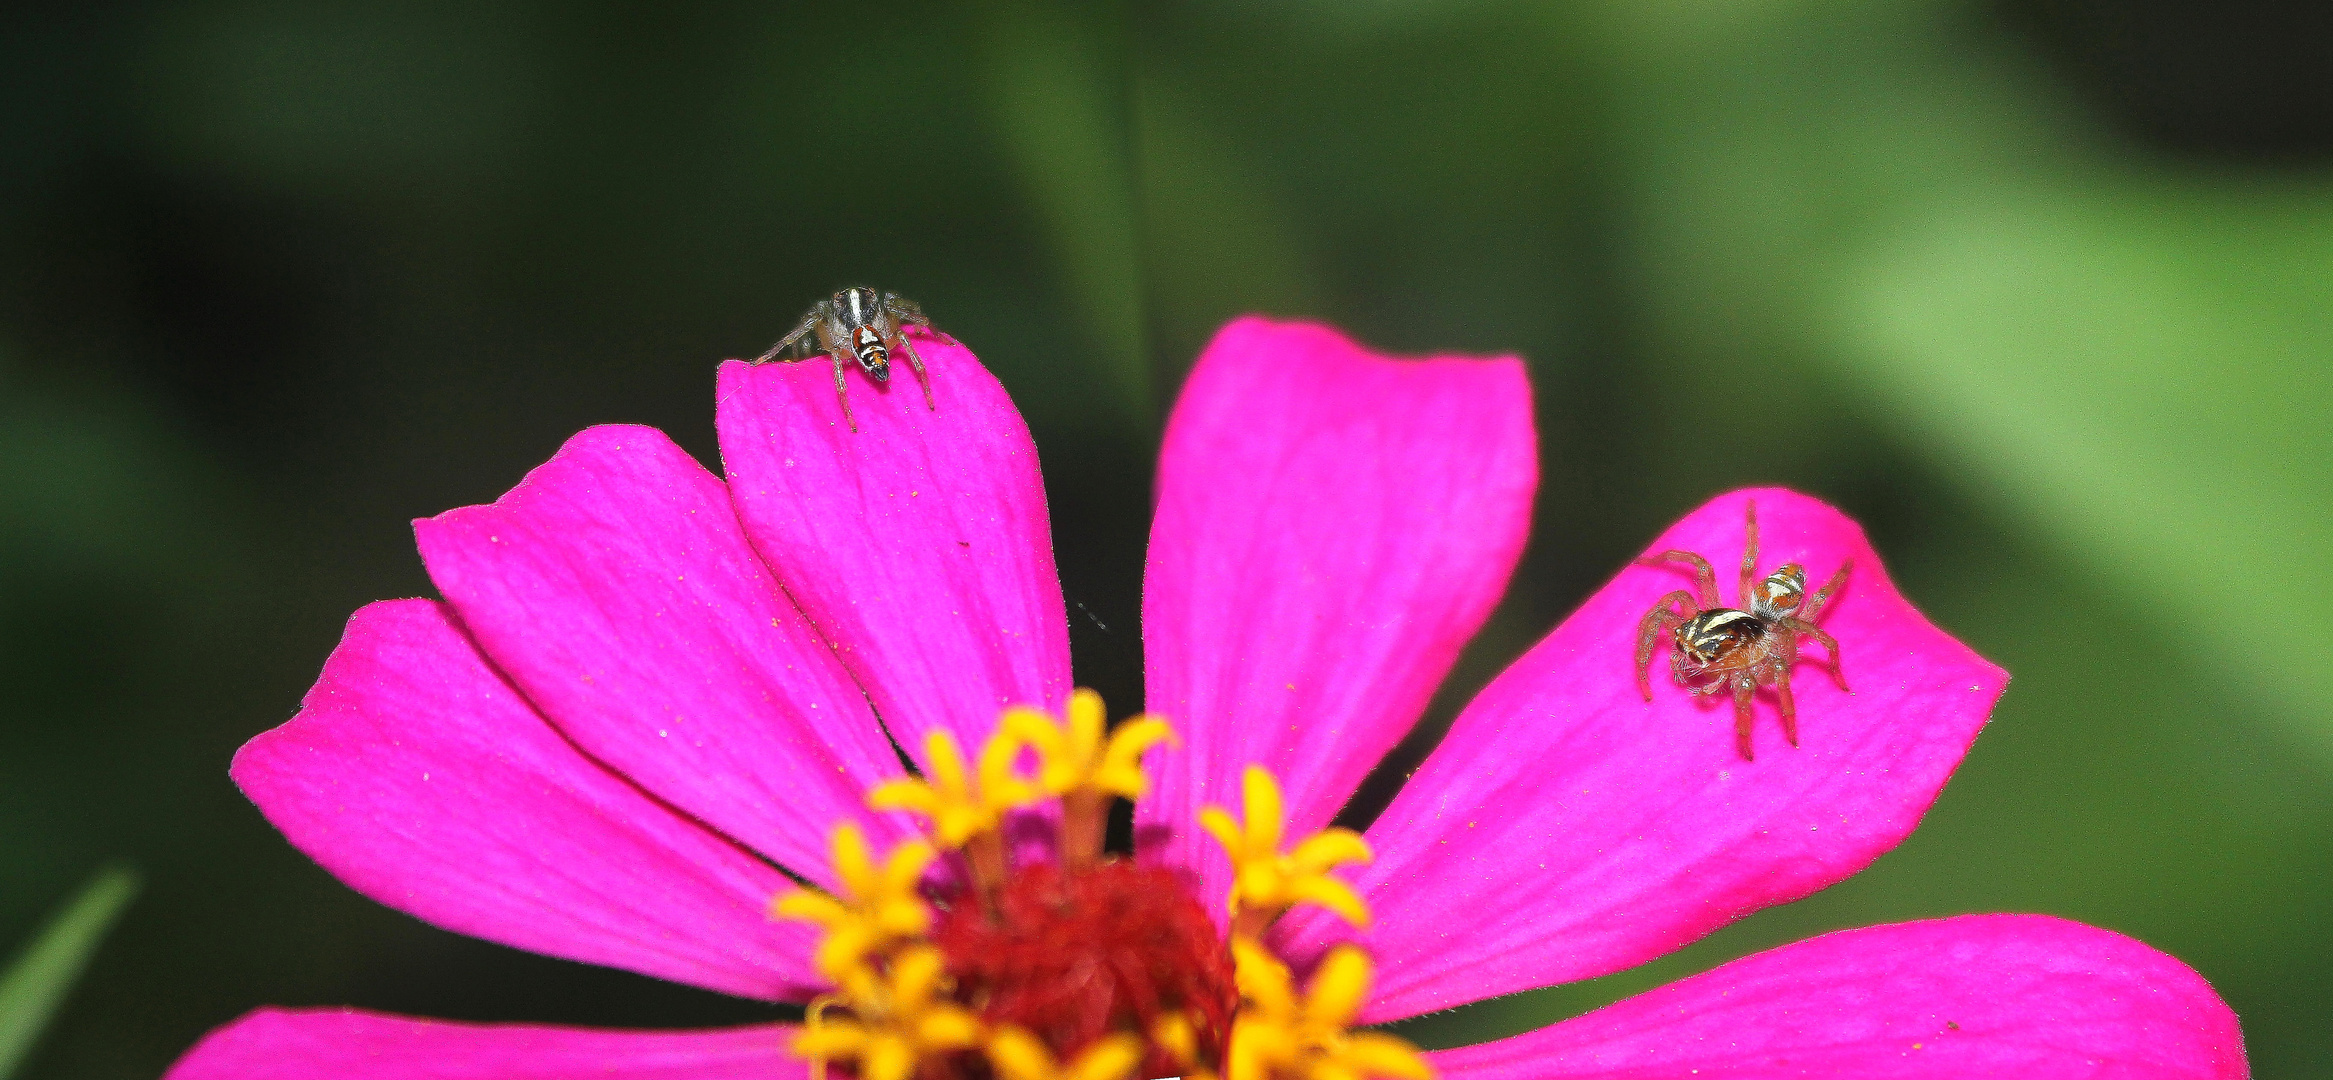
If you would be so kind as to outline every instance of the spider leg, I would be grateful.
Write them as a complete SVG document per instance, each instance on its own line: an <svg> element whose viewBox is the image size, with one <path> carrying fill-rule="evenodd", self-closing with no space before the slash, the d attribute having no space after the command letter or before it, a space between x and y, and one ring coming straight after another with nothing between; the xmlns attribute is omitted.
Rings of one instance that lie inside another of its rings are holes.
<svg viewBox="0 0 2333 1080"><path fill-rule="evenodd" d="M858 430L848 402L845 375L846 360L849 356L848 351L838 345L827 350L833 365L835 386L839 402L848 427L855 434Z"/></svg>
<svg viewBox="0 0 2333 1080"><path fill-rule="evenodd" d="M927 409L936 411L931 380L926 369L909 338L903 328L896 331L896 336L904 350L922 386L927 402Z"/></svg>
<svg viewBox="0 0 2333 1080"><path fill-rule="evenodd" d="M1852 559L1845 561L1829 580L1802 605L1795 615L1798 620L1805 621L1812 620L1830 600L1835 592L1845 581L1852 567Z"/></svg>
<svg viewBox="0 0 2333 1080"><path fill-rule="evenodd" d="M1754 499L1745 502L1746 542L1740 570L1738 601L1746 607L1753 592L1759 543Z"/></svg>
<svg viewBox="0 0 2333 1080"><path fill-rule="evenodd" d="M1658 566L1668 562L1677 562L1689 565L1694 570L1698 599L1703 609L1723 607L1718 595L1714 571L1706 560L1696 553L1673 549L1656 556L1643 557L1636 560L1639 565Z"/></svg>
<svg viewBox="0 0 2333 1080"><path fill-rule="evenodd" d="M925 367L904 329L905 325L915 325L931 331L931 322L916 302L886 291L882 296L883 313L891 325L886 328L888 336L896 338L906 353L924 391L928 409L936 410L931 380Z"/></svg>
<svg viewBox="0 0 2333 1080"><path fill-rule="evenodd" d="M1640 621L1639 638L1636 656L1637 681L1644 700L1652 701L1649 677L1649 667L1660 633L1674 622L1680 622L1691 617L1674 610L1673 605L1681 601L1690 609L1693 602L1692 594L1679 589L1663 597Z"/></svg>
<svg viewBox="0 0 2333 1080"><path fill-rule="evenodd" d="M748 362L756 364L782 359L786 362L797 362L807 357L781 358L782 354L790 349L805 336L815 329L823 316L826 302L822 302L813 308L795 328L764 353Z"/></svg>
<svg viewBox="0 0 2333 1080"><path fill-rule="evenodd" d="M890 313L909 323L930 327L930 321L916 302L894 293L886 292L883 296L883 303Z"/></svg>
<svg viewBox="0 0 2333 1080"><path fill-rule="evenodd" d="M1782 728L1788 743L1793 747L1799 746L1794 701L1787 664L1777 664L1773 680L1777 691Z"/></svg>
<svg viewBox="0 0 2333 1080"><path fill-rule="evenodd" d="M1829 667L1834 681L1842 691L1849 691L1848 684L1844 676L1837 642L1832 636L1801 619L1794 617L1782 620L1781 628L1790 633L1814 638L1828 650L1830 657Z"/></svg>
<svg viewBox="0 0 2333 1080"><path fill-rule="evenodd" d="M1745 761L1754 761L1753 740L1755 679L1746 673L1733 676L1733 697L1736 722L1737 750Z"/></svg>

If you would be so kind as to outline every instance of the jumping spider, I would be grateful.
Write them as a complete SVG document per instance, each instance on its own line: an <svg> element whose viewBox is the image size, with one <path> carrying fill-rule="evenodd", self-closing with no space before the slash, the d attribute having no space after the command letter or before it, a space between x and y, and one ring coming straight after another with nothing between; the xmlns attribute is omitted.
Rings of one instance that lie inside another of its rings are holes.
<svg viewBox="0 0 2333 1080"><path fill-rule="evenodd" d="M1741 563L1739 597L1746 610L1721 607L1713 569L1701 555L1676 549L1638 560L1642 565L1688 564L1696 575L1697 591L1678 590L1663 597L1641 620L1636 662L1638 684L1646 702L1653 700L1648 671L1660 631L1673 627L1672 671L1677 682L1698 696L1730 689L1734 700L1738 752L1744 760L1752 760L1753 694L1759 685L1776 687L1783 731L1790 746L1798 745L1790 672L1803 638L1818 640L1829 652L1831 677L1846 691L1837 642L1812 622L1847 577L1853 561L1845 561L1818 593L1806 598L1804 567L1787 563L1762 580L1756 579L1758 536L1754 501L1746 508L1747 542Z"/></svg>
<svg viewBox="0 0 2333 1080"><path fill-rule="evenodd" d="M904 350L922 385L928 408L936 409L928 373L903 330L907 324L931 330L931 323L918 304L897 294L853 286L813 305L792 331L751 363L757 364L775 360L791 363L809 359L808 348L787 356L815 332L816 349L832 358L836 391L846 420L853 432L857 431L849 406L844 374L846 361L855 361L875 382L887 382L890 372L889 357L894 346Z"/></svg>

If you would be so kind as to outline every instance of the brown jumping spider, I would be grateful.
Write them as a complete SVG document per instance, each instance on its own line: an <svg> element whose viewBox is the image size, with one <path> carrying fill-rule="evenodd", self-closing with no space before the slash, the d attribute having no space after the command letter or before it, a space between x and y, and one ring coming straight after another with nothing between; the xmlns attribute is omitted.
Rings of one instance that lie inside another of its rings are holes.
<svg viewBox="0 0 2333 1080"><path fill-rule="evenodd" d="M1813 597L1804 596L1805 572L1799 564L1786 564L1760 581L1755 576L1759 540L1753 501L1746 508L1747 542L1741 563L1739 597L1746 610L1721 607L1711 564L1698 554L1675 549L1638 560L1643 565L1686 563L1696 574L1697 591L1678 590L1663 597L1641 620L1636 660L1638 684L1646 702L1652 701L1649 667L1661 630L1673 627L1672 669L1676 681L1698 696L1730 689L1734 700L1738 751L1744 760L1752 760L1753 693L1759 685L1776 687L1783 731L1792 747L1798 743L1790 674L1803 638L1818 640L1831 654L1830 671L1839 688L1847 690L1836 641L1811 622L1846 578L1853 563L1848 559Z"/></svg>
<svg viewBox="0 0 2333 1080"><path fill-rule="evenodd" d="M931 323L918 304L899 295L853 286L813 305L796 328L751 363L802 361L812 354L806 349L788 356L814 332L817 349L832 358L836 390L845 418L853 432L857 430L849 408L844 374L846 361L854 361L877 382L887 382L890 373L889 358L892 347L903 349L923 386L928 408L935 408L929 375L903 330L907 324L931 330Z"/></svg>

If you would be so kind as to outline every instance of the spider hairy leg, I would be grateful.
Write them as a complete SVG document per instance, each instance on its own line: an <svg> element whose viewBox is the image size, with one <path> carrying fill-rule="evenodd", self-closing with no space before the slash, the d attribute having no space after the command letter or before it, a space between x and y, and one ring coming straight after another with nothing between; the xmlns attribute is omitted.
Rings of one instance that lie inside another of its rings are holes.
<svg viewBox="0 0 2333 1080"><path fill-rule="evenodd" d="M1822 644L1829 653L1830 661L1828 666L1834 681L1842 691L1849 691L1848 683L1844 676L1837 642L1831 635L1801 620L1795 618L1787 621L1784 628L1797 634L1812 638Z"/></svg>
<svg viewBox="0 0 2333 1080"><path fill-rule="evenodd" d="M895 293L885 293L883 299L884 305L891 313L908 322L929 327L930 322L918 303Z"/></svg>
<svg viewBox="0 0 2333 1080"><path fill-rule="evenodd" d="M761 355L749 362L759 364L777 360L785 362L797 362L804 357L782 357L784 353L793 348L795 344L816 329L822 317L823 303L813 307L800 324Z"/></svg>
<svg viewBox="0 0 2333 1080"><path fill-rule="evenodd" d="M1803 603L1795 614L1798 620L1809 621L1816 617L1846 580L1853 565L1850 559L1842 562L1841 566L1824 585Z"/></svg>
<svg viewBox="0 0 2333 1080"><path fill-rule="evenodd" d="M1694 552L1672 549L1655 556L1642 557L1637 560L1639 565L1660 566L1669 563L1681 563L1691 568L1695 576L1697 600L1701 608L1714 608L1722 606L1718 596L1714 570L1702 556Z"/></svg>
<svg viewBox="0 0 2333 1080"><path fill-rule="evenodd" d="M1744 761L1754 761L1753 736L1755 679L1744 673L1731 679L1736 723L1737 749Z"/></svg>
<svg viewBox="0 0 2333 1080"><path fill-rule="evenodd" d="M1756 578L1755 568L1757 563L1759 538L1754 499L1745 502L1746 540L1740 571L1739 590L1737 594L1739 602L1746 607L1749 603Z"/></svg>
<svg viewBox="0 0 2333 1080"><path fill-rule="evenodd" d="M852 358L847 350L838 345L830 348L828 354L833 362L833 372L837 396L849 430L856 434L855 420L849 406L845 373L846 362Z"/></svg>
<svg viewBox="0 0 2333 1080"><path fill-rule="evenodd" d="M897 338L908 358L926 397L928 410L936 411L936 403L934 399L932 383L928 373L913 345L912 341L902 328L897 333Z"/></svg>
<svg viewBox="0 0 2333 1080"><path fill-rule="evenodd" d="M1774 676L1774 684L1776 688L1782 727L1787 742L1794 748L1798 746L1797 726L1794 699L1790 683L1789 671L1786 664L1777 664Z"/></svg>
<svg viewBox="0 0 2333 1080"><path fill-rule="evenodd" d="M1675 624L1690 618L1693 602L1693 595L1683 590L1678 590L1663 597L1640 621L1639 638L1636 656L1637 681L1644 700L1650 702L1652 698L1649 676L1649 665L1661 634ZM1686 606L1683 613L1674 608L1679 602Z"/></svg>
<svg viewBox="0 0 2333 1080"><path fill-rule="evenodd" d="M883 293L882 304L886 315L892 324L889 330L906 353L924 391L928 409L936 411L931 379L904 328L910 325L919 326L928 331L932 329L931 322L917 303L895 293Z"/></svg>

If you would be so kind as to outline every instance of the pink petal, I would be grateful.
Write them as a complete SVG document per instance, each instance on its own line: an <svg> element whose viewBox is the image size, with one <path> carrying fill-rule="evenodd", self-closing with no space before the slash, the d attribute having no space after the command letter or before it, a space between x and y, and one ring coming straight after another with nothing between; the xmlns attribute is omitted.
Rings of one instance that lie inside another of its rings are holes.
<svg viewBox="0 0 2333 1080"><path fill-rule="evenodd" d="M409 600L377 603L359 610L296 717L244 745L230 770L236 782L293 844L359 892L438 926L545 954L617 967L752 998L804 1000L822 984L806 967L813 928L770 918L767 905L790 884L776 871L586 758L554 730L489 666L437 602Z"/></svg>
<svg viewBox="0 0 2333 1080"><path fill-rule="evenodd" d="M1430 1055L1445 1080L1540 1080L1544 1078L1709 1078L1715 1080L1822 1076L1896 1080L1990 1077L2141 1080L2238 1080L2249 1075L2237 1019L2200 976L2173 958L2125 937L2071 922L2039 916L1976 915L1839 932L1758 954L1554 1026L1505 1040Z"/></svg>
<svg viewBox="0 0 2333 1080"><path fill-rule="evenodd" d="M1373 765L1412 726L1461 648L1492 609L1524 544L1537 473L1530 395L1521 364L1513 358L1399 360L1372 353L1325 326L1250 318L1226 326L1200 358L1170 422L1160 464L1159 503L1149 550L1144 611L1149 710L1166 716L1183 737L1184 750L1149 755L1156 791L1136 804L1145 855L1198 870L1202 896L1221 897L1229 879L1223 854L1191 825L1205 803L1239 808L1239 775L1250 762L1267 766L1283 784L1292 834L1324 827Z"/></svg>
<svg viewBox="0 0 2333 1080"><path fill-rule="evenodd" d="M1004 706L1023 702L1057 709L1071 690L1067 626L1035 447L1009 396L969 351L948 337L918 334L913 339L928 368L937 407L930 409L904 363L888 385L876 385L853 369L848 395L859 431L845 426L827 361L721 366L717 429L736 510L757 551L830 642L902 745L920 754L925 730L944 726L974 749L990 735Z"/></svg>
<svg viewBox="0 0 2333 1080"><path fill-rule="evenodd" d="M1368 834L1379 861L1355 877L1379 920L1368 937L1384 976L1368 1018L1408 1016L1512 991L1599 976L1666 953L1754 910L1801 897L1858 871L1911 832L1987 719L2007 675L1928 622L1898 593L1857 525L1822 502L1777 488L1726 494L1691 514L1647 550L1697 550L1716 562L1729 601L1742 546L1744 499L1755 497L1764 541L1761 569L1800 561L1818 583L1848 557L1855 563L1843 595L1815 620L1840 641L1854 694L1838 691L1818 662L1801 662L1795 676L1802 746L1784 744L1773 697L1760 693L1755 762L1737 756L1730 701L1695 698L1665 677L1666 656L1657 653L1653 703L1643 701L1635 683L1634 652L1640 616L1690 577L1670 568L1632 565L1483 691ZM1290 934L1315 946L1339 930L1308 910ZM1450 912L1470 912L1464 935L1451 932Z"/></svg>
<svg viewBox="0 0 2333 1080"><path fill-rule="evenodd" d="M902 771L862 693L785 596L746 542L722 483L658 430L608 425L583 431L494 505L461 508L414 524L432 577L493 663L581 748L681 809L796 871L830 885L826 836L834 822L863 817L866 789Z"/></svg>
<svg viewBox="0 0 2333 1080"><path fill-rule="evenodd" d="M586 1076L628 1080L792 1080L806 1075L806 1066L784 1050L794 1029L775 1025L699 1031L619 1031L528 1025L477 1025L341 1009L260 1009L208 1034L172 1067L163 1080L573 1080Z"/></svg>

